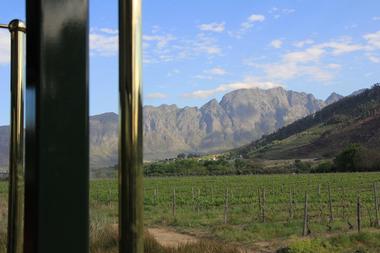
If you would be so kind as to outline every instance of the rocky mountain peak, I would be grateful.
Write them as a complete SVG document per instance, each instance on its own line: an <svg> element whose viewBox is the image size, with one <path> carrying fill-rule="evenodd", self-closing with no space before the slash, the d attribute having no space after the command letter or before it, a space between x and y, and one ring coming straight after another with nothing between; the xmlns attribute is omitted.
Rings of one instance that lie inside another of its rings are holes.
<svg viewBox="0 0 380 253"><path fill-rule="evenodd" d="M331 93L327 99L325 101L326 104L329 105L338 101L344 97L344 96L341 95L334 92L332 93Z"/></svg>

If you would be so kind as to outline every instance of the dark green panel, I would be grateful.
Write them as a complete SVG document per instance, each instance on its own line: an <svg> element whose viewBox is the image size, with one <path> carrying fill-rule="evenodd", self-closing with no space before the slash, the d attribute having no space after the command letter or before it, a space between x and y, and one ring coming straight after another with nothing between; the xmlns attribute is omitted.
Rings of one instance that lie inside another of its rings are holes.
<svg viewBox="0 0 380 253"><path fill-rule="evenodd" d="M88 97L88 0L27 0L27 60L26 73L27 77L26 98L26 163L25 167L26 175L25 202L25 253L83 253L88 252L89 205L88 194L89 190Z"/></svg>

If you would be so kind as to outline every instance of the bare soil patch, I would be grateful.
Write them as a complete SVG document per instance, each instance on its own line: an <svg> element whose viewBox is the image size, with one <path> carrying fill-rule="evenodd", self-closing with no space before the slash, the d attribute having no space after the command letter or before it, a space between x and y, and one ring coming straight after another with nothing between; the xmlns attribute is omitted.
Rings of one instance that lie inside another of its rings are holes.
<svg viewBox="0 0 380 253"><path fill-rule="evenodd" d="M177 247L182 244L194 243L199 242L197 238L193 236L181 233L175 231L167 228L149 228L148 231L159 243L161 245L167 247Z"/></svg>

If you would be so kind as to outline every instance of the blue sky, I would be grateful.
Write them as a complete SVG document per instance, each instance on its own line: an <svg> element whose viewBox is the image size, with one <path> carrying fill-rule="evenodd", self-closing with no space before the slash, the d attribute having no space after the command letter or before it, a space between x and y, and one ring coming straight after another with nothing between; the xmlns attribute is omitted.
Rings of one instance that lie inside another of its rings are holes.
<svg viewBox="0 0 380 253"><path fill-rule="evenodd" d="M317 1L305 0L258 1L250 0L195 0L189 1L167 0L143 0L144 83L144 104L158 105L163 103L184 106L199 106L213 98L219 99L227 92L234 89L255 87L268 88L279 86L298 91L313 93L316 97L325 99L333 90L345 96L356 90L380 81L380 0L350 0L342 1L321 0ZM90 36L91 47L90 66L90 99L91 114L113 111L117 111L117 1L92 0L90 6L91 29ZM9 117L9 77L8 36L5 31L0 31L0 125L7 124ZM24 18L24 0L2 0L2 7L0 11L0 22L4 23L13 18Z"/></svg>

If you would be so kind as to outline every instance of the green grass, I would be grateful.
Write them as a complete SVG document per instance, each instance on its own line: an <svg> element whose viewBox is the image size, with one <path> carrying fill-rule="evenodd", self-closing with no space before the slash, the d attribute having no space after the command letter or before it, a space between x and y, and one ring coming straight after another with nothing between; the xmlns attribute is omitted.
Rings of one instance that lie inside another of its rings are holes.
<svg viewBox="0 0 380 253"><path fill-rule="evenodd" d="M373 184L380 181L380 173L342 173L334 174L271 175L243 176L147 178L144 183L145 227L171 227L184 232L198 234L213 240L242 245L250 245L256 242L278 240L285 240L289 238L301 238L303 224L304 202L305 191L308 193L309 228L313 237L344 234L348 232L356 234L356 199L359 194L361 202L361 209L362 229L367 232L362 235L370 236L364 240L369 243L368 247L373 248L379 247L371 242L371 233L375 216ZM92 227L97 223L101 227L117 223L117 184L115 180L93 180L91 184L90 198ZM331 238L327 242L333 246L345 248L345 240L360 240L353 235L348 239L343 237ZM301 245L291 245L290 249L302 248L304 243L308 247L322 247L327 241L301 241ZM334 221L329 223L328 192L328 186L330 184L333 215ZM228 188L228 223L224 224L225 193ZM5 213L0 211L0 237L6 226ZM6 200L7 187L5 183L0 183L0 199ZM176 204L175 217L172 212L173 194L174 188L176 192ZM259 204L259 192L261 197L265 191L265 203L262 209ZM289 204L290 192L292 192L293 205ZM293 217L288 216L292 206ZM262 210L264 210L265 221L262 220ZM308 251L293 251L297 252L310 252ZM350 230L348 223L352 225ZM94 243L99 240L93 239Z"/></svg>
<svg viewBox="0 0 380 253"><path fill-rule="evenodd" d="M380 232L365 232L363 233L346 235L348 234L343 234L335 236L325 239L319 238L315 238L300 240L290 243L289 246L281 251L279 252L286 253L328 253L332 252L337 253L376 253L380 252Z"/></svg>
<svg viewBox="0 0 380 253"><path fill-rule="evenodd" d="M362 210L361 218L363 228L370 228L374 221L375 213L373 201L373 182L380 182L380 173L347 173L343 174L277 175L209 177L191 177L149 178L145 179L145 226L170 226L182 231L206 234L218 240L247 244L258 241L286 238L292 235L300 236L302 234L304 205L304 194L308 191L309 203L309 225L312 235L324 234L328 232L344 232L351 231L356 229L356 198L360 195ZM91 183L92 219L102 219L106 222L116 223L117 211L117 193L116 182L111 180L96 180ZM229 197L228 224L224 224L224 197L227 187L229 191ZM263 222L259 203L258 190L262 193L265 189L265 222ZM328 184L331 189L332 206L334 222L329 223L328 192ZM289 205L290 190L293 194L293 218L289 218ZM176 192L176 206L175 217L172 212L173 188ZM348 223L354 225L351 230Z"/></svg>

